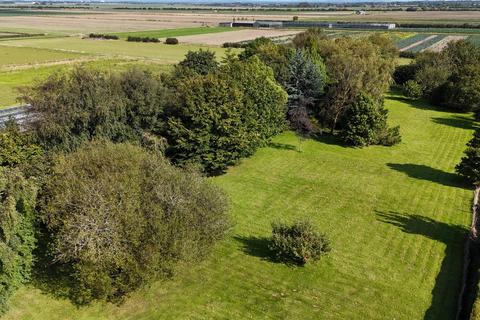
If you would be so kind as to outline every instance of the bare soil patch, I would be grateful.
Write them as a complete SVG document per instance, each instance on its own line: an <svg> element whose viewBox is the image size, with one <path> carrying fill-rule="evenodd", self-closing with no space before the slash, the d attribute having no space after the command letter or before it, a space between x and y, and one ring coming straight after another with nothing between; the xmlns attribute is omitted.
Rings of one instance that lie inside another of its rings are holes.
<svg viewBox="0 0 480 320"><path fill-rule="evenodd" d="M275 37L283 37L287 36L294 35L302 31L303 30L280 30L258 29L251 29L247 30L230 31L220 33L197 35L177 37L181 43L189 43L211 45L221 45L226 42L239 42L251 40L261 37L266 37L270 38Z"/></svg>

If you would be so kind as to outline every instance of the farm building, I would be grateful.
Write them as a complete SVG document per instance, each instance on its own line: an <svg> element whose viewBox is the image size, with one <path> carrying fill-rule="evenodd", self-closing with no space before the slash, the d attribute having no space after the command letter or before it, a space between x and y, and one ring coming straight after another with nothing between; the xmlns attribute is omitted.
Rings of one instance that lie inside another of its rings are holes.
<svg viewBox="0 0 480 320"><path fill-rule="evenodd" d="M222 22L218 25L228 27L243 27L266 28L307 28L311 27L332 28L359 29L395 29L397 26L393 23L361 23L339 22L332 22L310 21L288 21L266 20L259 20L254 22Z"/></svg>

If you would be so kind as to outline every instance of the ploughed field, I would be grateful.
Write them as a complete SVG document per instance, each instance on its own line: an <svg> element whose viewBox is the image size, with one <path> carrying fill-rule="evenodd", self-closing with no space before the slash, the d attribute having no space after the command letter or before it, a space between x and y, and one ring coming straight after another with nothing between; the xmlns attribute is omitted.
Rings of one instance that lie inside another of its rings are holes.
<svg viewBox="0 0 480 320"><path fill-rule="evenodd" d="M227 192L231 200L231 214L235 224L228 238L219 244L206 262L180 269L173 279L160 282L136 292L121 305L99 304L77 308L64 299L52 297L31 285L22 289L12 298L12 307L5 320L30 319L261 319L450 319L454 317L462 265L463 245L470 217L469 207L472 193L453 172L471 135L474 124L470 116L441 111L421 102L411 102L392 94L386 100L391 123L401 125L402 143L393 147L376 146L360 149L342 147L336 138L328 136L317 139L300 140L291 131L276 137L272 143L221 176L211 179ZM271 261L266 239L270 234L270 223L275 220L289 221L307 217L331 238L333 251L319 262L296 268Z"/></svg>

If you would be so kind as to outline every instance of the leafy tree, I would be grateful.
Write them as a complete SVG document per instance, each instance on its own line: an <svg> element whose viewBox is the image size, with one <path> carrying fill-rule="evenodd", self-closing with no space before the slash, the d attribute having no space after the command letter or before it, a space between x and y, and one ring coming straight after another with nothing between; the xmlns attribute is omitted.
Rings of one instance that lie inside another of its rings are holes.
<svg viewBox="0 0 480 320"><path fill-rule="evenodd" d="M34 234L34 211L36 199L36 187L33 181L25 179L18 169L4 168L0 167L0 315L4 313L8 307L8 300L12 293L22 284L29 280L34 259L32 253L35 247L36 240Z"/></svg>
<svg viewBox="0 0 480 320"><path fill-rule="evenodd" d="M289 76L289 61L294 52L294 51L290 46L276 44L267 38L258 38L248 44L245 50L240 55L240 60L246 60L256 55L259 59L273 70L275 78L284 88Z"/></svg>
<svg viewBox="0 0 480 320"><path fill-rule="evenodd" d="M215 57L215 53L209 50L201 49L197 51L189 51L186 55L185 59L179 63L179 66L189 69L199 74L204 75L214 71L218 68L218 63Z"/></svg>
<svg viewBox="0 0 480 320"><path fill-rule="evenodd" d="M431 99L438 93L438 88L446 82L450 76L452 67L448 59L445 59L445 54L429 51L425 51L418 55L415 61L416 68L415 77L415 81L421 85L422 91L426 96L426 97Z"/></svg>
<svg viewBox="0 0 480 320"><path fill-rule="evenodd" d="M400 86L404 84L408 81L411 80L415 80L415 76L418 66L414 63L410 63L412 64L401 65L397 66L393 74L393 79L395 83L395 84Z"/></svg>
<svg viewBox="0 0 480 320"><path fill-rule="evenodd" d="M384 109L382 105L366 95L361 95L358 100L348 109L345 115L343 126L342 136L345 142L352 145L361 147L376 144L393 144L398 141L391 142L393 137L389 136L398 132L398 129L389 132L386 121L387 121L387 110Z"/></svg>
<svg viewBox="0 0 480 320"><path fill-rule="evenodd" d="M391 81L391 77L395 64L394 56L373 42L364 39L344 38L334 40L323 40L320 44L318 49L320 54L325 61L329 82L326 92L326 96L319 115L327 125L328 124L333 132L349 107L355 102L362 93L369 95L373 99L379 102L382 98L384 93L389 87Z"/></svg>
<svg viewBox="0 0 480 320"><path fill-rule="evenodd" d="M470 182L475 185L479 185L480 181L480 131L478 128L475 132L473 137L467 145L467 148L464 153L465 157L462 158L460 163L456 167L457 173L466 178Z"/></svg>
<svg viewBox="0 0 480 320"><path fill-rule="evenodd" d="M425 52L418 55L415 61L415 79L421 86L425 96L434 102L446 108L456 111L462 112L476 110L480 104L480 67L477 65L480 58L480 50L470 43L466 41L450 42L442 52Z"/></svg>
<svg viewBox="0 0 480 320"><path fill-rule="evenodd" d="M199 259L209 252L212 245L225 234L229 224L226 214L226 198L216 187L192 170L184 170L171 166L159 153L150 153L137 146L96 141L85 145L73 153L57 156L52 175L44 191L40 208L40 218L45 225L51 238L49 245L53 266L66 271L71 283L69 295L75 303L84 304L96 299L115 301L141 286L171 273L177 261L191 261Z"/></svg>
<svg viewBox="0 0 480 320"><path fill-rule="evenodd" d="M73 150L85 142L97 138L104 138L114 141L138 141L144 132L157 132L162 125L161 118L167 93L161 81L148 72L137 70L131 70L119 75L115 75L86 68L77 68L70 73L53 75L38 85L24 91L23 100L32 105L30 118L28 122L33 133L35 139L39 144L47 149L66 151Z"/></svg>
<svg viewBox="0 0 480 320"><path fill-rule="evenodd" d="M408 97L413 99L417 99L421 97L422 95L422 90L421 86L415 81L413 80L409 80L404 83L402 87L404 94Z"/></svg>
<svg viewBox="0 0 480 320"><path fill-rule="evenodd" d="M175 84L175 98L169 111L166 136L170 146L166 153L177 163L182 164L192 162L199 163L208 173L217 173L221 172L241 158L250 155L271 136L280 132L283 128L287 95L275 81L271 69L264 65L258 58L254 57L245 61L239 61L231 57L229 61L216 73L205 75L192 75Z"/></svg>
<svg viewBox="0 0 480 320"><path fill-rule="evenodd" d="M480 66L478 63L465 66L462 72L458 74L452 75L446 83L440 87L438 94L440 100L440 104L443 106L456 111L470 111L480 109Z"/></svg>
<svg viewBox="0 0 480 320"><path fill-rule="evenodd" d="M309 28L304 32L297 34L292 41L295 47L309 51L318 51L320 42L327 39L325 32L320 28Z"/></svg>

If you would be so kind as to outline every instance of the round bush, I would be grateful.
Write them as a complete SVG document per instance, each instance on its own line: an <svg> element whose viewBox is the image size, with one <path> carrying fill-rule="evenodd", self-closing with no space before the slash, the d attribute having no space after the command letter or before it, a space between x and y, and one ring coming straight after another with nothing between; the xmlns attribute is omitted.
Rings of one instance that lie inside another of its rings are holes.
<svg viewBox="0 0 480 320"><path fill-rule="evenodd" d="M421 97L422 95L422 90L421 86L415 81L413 80L409 80L405 82L402 87L405 95L410 98L415 99L417 99Z"/></svg>
<svg viewBox="0 0 480 320"><path fill-rule="evenodd" d="M272 224L272 238L269 247L275 254L278 259L287 263L293 263L299 265L303 265L312 260L319 260L321 256L331 251L330 242L325 235L316 230L316 229L309 221L299 221L289 225L282 223L276 223Z"/></svg>
<svg viewBox="0 0 480 320"><path fill-rule="evenodd" d="M179 42L177 38L167 38L165 42L166 44L173 45L177 45Z"/></svg>

